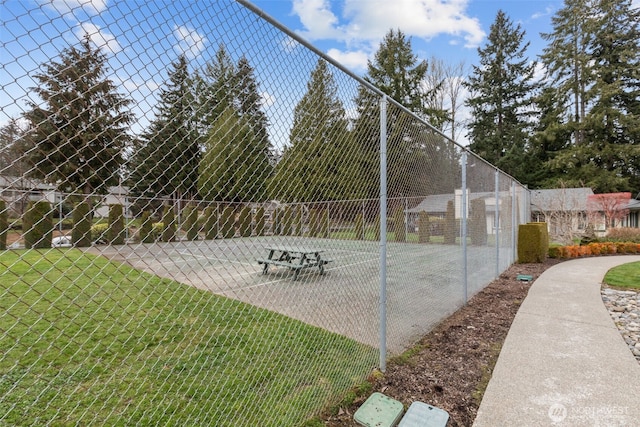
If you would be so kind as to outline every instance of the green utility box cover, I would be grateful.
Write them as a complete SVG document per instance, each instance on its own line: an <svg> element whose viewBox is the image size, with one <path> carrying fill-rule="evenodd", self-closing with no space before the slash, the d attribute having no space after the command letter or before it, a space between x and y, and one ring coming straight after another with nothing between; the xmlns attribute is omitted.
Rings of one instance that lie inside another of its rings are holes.
<svg viewBox="0 0 640 427"><path fill-rule="evenodd" d="M421 402L413 402L397 427L445 427L448 422L449 416L447 412L443 410Z"/></svg>
<svg viewBox="0 0 640 427"><path fill-rule="evenodd" d="M383 394L375 392L368 398L356 412L354 416L355 421L362 426L371 427L394 427L402 415L404 409L402 403Z"/></svg>
<svg viewBox="0 0 640 427"><path fill-rule="evenodd" d="M518 275L517 276L517 280L520 281L531 281L533 280L533 276L529 275L526 275L520 274Z"/></svg>

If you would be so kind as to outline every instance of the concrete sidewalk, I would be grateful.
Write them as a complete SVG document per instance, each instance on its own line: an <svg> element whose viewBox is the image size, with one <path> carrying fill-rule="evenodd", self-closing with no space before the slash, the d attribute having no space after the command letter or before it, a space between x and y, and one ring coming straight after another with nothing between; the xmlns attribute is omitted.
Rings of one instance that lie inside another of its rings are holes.
<svg viewBox="0 0 640 427"><path fill-rule="evenodd" d="M506 339L474 423L474 427L555 426L640 426L640 365L629 350L602 301L600 291L602 279L608 270L617 265L640 260L640 256L616 256L587 258L564 262L549 269L536 279L515 318Z"/></svg>

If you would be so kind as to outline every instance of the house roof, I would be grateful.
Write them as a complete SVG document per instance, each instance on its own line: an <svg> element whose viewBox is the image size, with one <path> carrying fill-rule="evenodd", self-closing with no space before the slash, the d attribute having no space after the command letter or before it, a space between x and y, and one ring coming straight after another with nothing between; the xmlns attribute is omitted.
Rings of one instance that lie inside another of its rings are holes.
<svg viewBox="0 0 640 427"><path fill-rule="evenodd" d="M587 211L587 201L589 196L594 194L591 188L581 187L583 188L567 188L553 189L531 190L531 209L533 212L556 211Z"/></svg>

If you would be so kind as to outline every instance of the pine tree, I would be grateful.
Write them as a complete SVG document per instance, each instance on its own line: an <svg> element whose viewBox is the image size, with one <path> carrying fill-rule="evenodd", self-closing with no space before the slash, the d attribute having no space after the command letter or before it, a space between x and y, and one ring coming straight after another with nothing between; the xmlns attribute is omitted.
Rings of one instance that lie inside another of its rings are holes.
<svg viewBox="0 0 640 427"><path fill-rule="evenodd" d="M153 198L160 196L183 197L195 197L197 193L197 182L200 154L198 137L195 120L195 104L192 81L189 75L186 56L180 56L170 70L166 87L160 93L156 116L141 137L134 145L134 152L129 164L130 173L129 184L134 195Z"/></svg>
<svg viewBox="0 0 640 427"><path fill-rule="evenodd" d="M26 142L25 131L20 128L17 119L13 118L4 126L0 127L0 175L20 177L24 175L28 170L28 165L24 155L26 151Z"/></svg>
<svg viewBox="0 0 640 427"><path fill-rule="evenodd" d="M564 101L562 105L566 108L566 123L563 127L568 128L573 134L573 140L577 146L584 142L584 120L589 99L587 92L592 80L591 59L588 47L592 38L591 21L596 12L593 6L594 0L565 0L565 5L552 18L553 31L549 33L543 33L542 37L549 42L541 57L542 63L546 66L547 72L554 88L561 92L560 100Z"/></svg>
<svg viewBox="0 0 640 427"><path fill-rule="evenodd" d="M352 184L347 183L348 178L340 173L348 163L349 156L348 147L347 122L343 105L337 96L337 88L333 77L325 61L320 59L311 74L307 87L307 91L295 107L293 124L290 136L290 145L285 151L282 159L276 168L271 190L272 194L280 200L289 202L300 201L314 201L339 200L345 197L344 189Z"/></svg>
<svg viewBox="0 0 640 427"><path fill-rule="evenodd" d="M58 186L61 191L89 194L96 192L103 193L111 186L119 183L118 173L123 162L122 151L130 139L126 132L134 116L126 109L131 102L116 91L114 83L106 77L108 71L106 55L99 49L92 46L89 36L85 35L79 47L73 46L62 50L59 62L53 61L44 65L44 72L33 76L40 86L31 89L42 99L43 103L29 102L30 110L24 116L30 120L32 128L29 135L33 148L29 153L29 162L35 166L31 174Z"/></svg>
<svg viewBox="0 0 640 427"><path fill-rule="evenodd" d="M256 138L251 125L245 117L240 115L233 107L228 107L213 124L205 142L205 151L200 162L198 186L200 194L205 200L215 201L238 202L265 200L267 180L272 170L269 157L264 149L263 142Z"/></svg>
<svg viewBox="0 0 640 427"><path fill-rule="evenodd" d="M403 196L424 195L436 187L440 188L442 183L436 183L428 176L429 168L425 165L450 164L446 157L452 153L443 149L444 139L436 137L432 129L420 123L390 103L387 109L388 184L387 189L388 195L393 198ZM392 30L387 33L373 59L368 64L368 71L365 79L377 87L391 98L421 117L438 125L444 120L445 114L435 101L438 86L425 91L424 83L428 69L427 61L418 61L418 57L413 53L410 40L399 30ZM360 180L363 184L367 197L377 197L379 167L378 160L380 129L379 96L363 87L359 91L356 100L359 115L355 122L354 131L354 140L360 144Z"/></svg>
<svg viewBox="0 0 640 427"><path fill-rule="evenodd" d="M487 45L478 49L481 64L473 67L473 72L466 85L472 94L466 104L471 108L473 117L470 124L471 150L486 160L518 179L522 178L522 155L527 149L528 136L530 132L530 118L534 112L533 99L537 85L533 82L534 64L525 56L529 43L524 43L524 32L519 25L515 26L503 11L499 11L491 27Z"/></svg>
<svg viewBox="0 0 640 427"><path fill-rule="evenodd" d="M637 70L640 66L640 14L629 0L598 0L588 3L591 13L583 27L588 33L580 51L588 65L588 73L583 85L585 104L581 112L583 119L579 129L585 129L574 138L573 145L559 153L549 163L556 177L566 185L590 186L596 193L634 190L639 186L640 159L640 125L637 118L640 114L640 77Z"/></svg>

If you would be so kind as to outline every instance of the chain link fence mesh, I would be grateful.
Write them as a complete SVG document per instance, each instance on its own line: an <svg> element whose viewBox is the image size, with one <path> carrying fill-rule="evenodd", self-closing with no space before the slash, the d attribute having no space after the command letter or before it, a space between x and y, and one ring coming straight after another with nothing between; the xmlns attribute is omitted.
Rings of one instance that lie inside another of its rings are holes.
<svg viewBox="0 0 640 427"><path fill-rule="evenodd" d="M385 354L399 354L515 261L515 227L529 218L527 190L388 99L385 118L381 118L381 93L335 64L269 18L238 2L83 2L68 0L49 2L2 2L0 221L0 425L141 425L294 426L312 417L384 363ZM381 188L381 119L386 121L387 188ZM386 205L386 230L381 232L381 206Z"/></svg>

